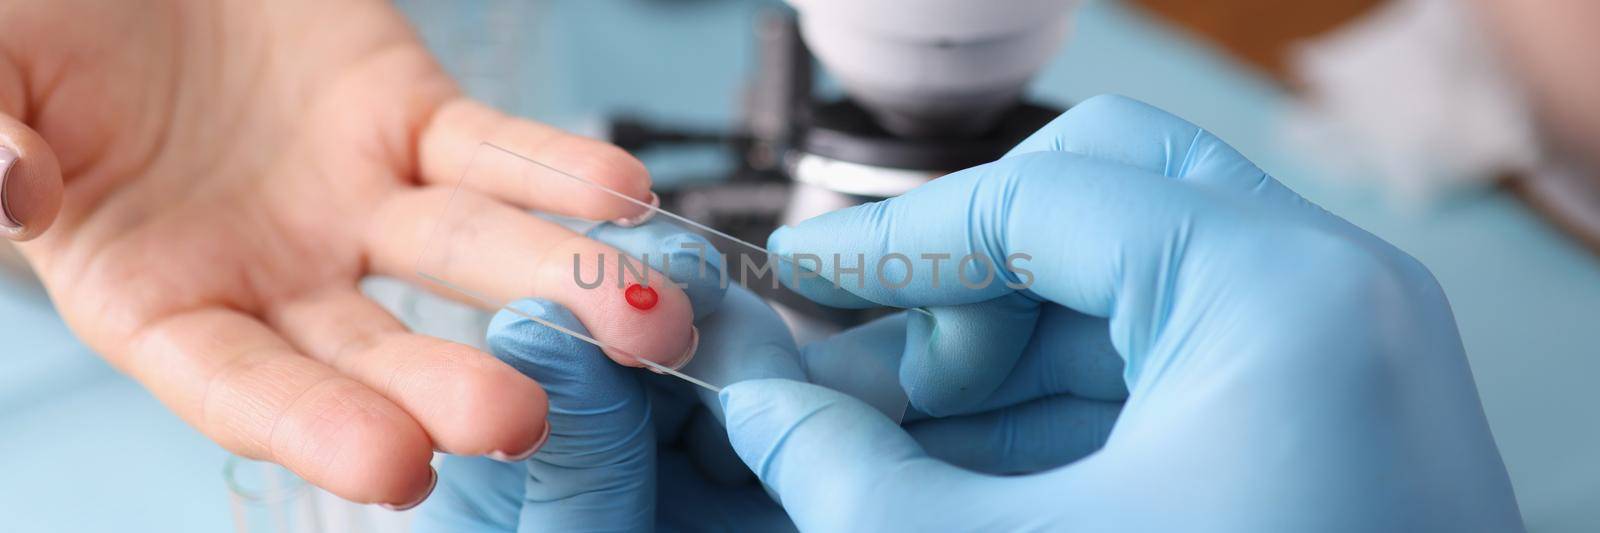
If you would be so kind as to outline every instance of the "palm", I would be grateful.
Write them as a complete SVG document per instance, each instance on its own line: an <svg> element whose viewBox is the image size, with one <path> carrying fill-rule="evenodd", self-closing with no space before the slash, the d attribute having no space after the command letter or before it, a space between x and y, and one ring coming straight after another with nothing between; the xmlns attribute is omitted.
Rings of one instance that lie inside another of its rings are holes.
<svg viewBox="0 0 1600 533"><path fill-rule="evenodd" d="M186 57L205 28L184 27L183 22L208 19L191 13L148 31L175 36L127 52L128 56L174 59L133 65L105 56L105 64L73 69L35 121L62 155L67 184L66 209L56 230L28 250L65 307L95 300L135 309L125 321L88 330L92 342L120 339L155 316L199 306L223 305L247 311L266 311L289 300L333 286L346 287L362 272L363 222L416 171L410 142L434 109L452 95L450 83L392 15L381 10L342 17L353 22L329 28L325 50L310 65L228 59L263 55L245 51L275 46L267 28L231 35L203 57ZM110 95L112 101L96 105L116 79L152 80ZM426 94L398 94L373 85L397 80ZM221 10L227 6L201 5L195 8Z"/></svg>

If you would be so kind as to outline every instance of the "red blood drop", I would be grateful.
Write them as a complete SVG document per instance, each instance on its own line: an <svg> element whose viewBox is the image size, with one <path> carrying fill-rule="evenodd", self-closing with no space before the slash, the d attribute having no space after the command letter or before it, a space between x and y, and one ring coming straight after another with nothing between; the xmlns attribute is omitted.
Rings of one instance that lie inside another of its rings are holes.
<svg viewBox="0 0 1600 533"><path fill-rule="evenodd" d="M654 307L658 301L658 295L654 289L649 287L636 284L632 284L625 288L624 296L628 303L635 308L641 310L648 310Z"/></svg>

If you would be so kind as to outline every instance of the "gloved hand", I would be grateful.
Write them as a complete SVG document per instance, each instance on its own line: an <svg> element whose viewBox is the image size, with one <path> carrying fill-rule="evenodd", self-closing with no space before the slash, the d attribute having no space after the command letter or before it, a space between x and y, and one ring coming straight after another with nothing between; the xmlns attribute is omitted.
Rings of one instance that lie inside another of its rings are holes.
<svg viewBox="0 0 1600 533"><path fill-rule="evenodd" d="M792 524L731 450L720 423L686 382L613 363L596 347L511 312L501 310L490 324L487 336L491 353L541 384L549 397L548 439L533 456L504 462L482 457L450 455L442 459L438 489L419 510L415 530L429 532L596 531L686 530L773 531L793 530ZM699 354L684 372L718 383L741 378L739 374L801 379L794 344L781 320L758 297L737 288L723 292L716 269L701 271L696 250L681 247L686 240L704 240L659 219L631 230L602 224L587 235L635 257L652 257L652 266L686 288L701 331ZM587 335L588 330L566 309L549 300L529 299L514 303L517 310ZM721 354L736 355L722 365Z"/></svg>
<svg viewBox="0 0 1600 533"><path fill-rule="evenodd" d="M915 408L966 433L968 450L933 449L853 398L810 384L781 379L735 382L720 394L732 445L803 530L834 531L1063 529L1093 531L1514 531L1523 529L1506 472L1489 432L1448 304L1427 269L1404 253L1298 197L1211 134L1162 111L1125 98L1099 97L1081 103L998 161L936 180L899 198L831 213L774 233L768 246L780 255L820 255L820 276L795 287L818 301L838 305L872 303L928 309L906 315L903 343L884 333L835 355L826 347L806 350L807 370L846 368L852 351L904 345L899 377ZM1117 399L1121 384L1130 394L1103 447L1068 466L1002 478L981 472L1026 472L1073 457L1036 453L1097 432L1083 398ZM959 259L970 253L1004 269L986 286L977 260L965 266L974 289L957 281ZM1108 343L1123 360L1121 380L1108 379L1095 353ZM967 456L979 473L930 458L930 451L946 458ZM865 284L845 272L841 289L828 281L859 263ZM924 254L950 254L933 273ZM895 252L920 260L911 263L880 260ZM1009 465L992 458L1021 455L1034 459Z"/></svg>

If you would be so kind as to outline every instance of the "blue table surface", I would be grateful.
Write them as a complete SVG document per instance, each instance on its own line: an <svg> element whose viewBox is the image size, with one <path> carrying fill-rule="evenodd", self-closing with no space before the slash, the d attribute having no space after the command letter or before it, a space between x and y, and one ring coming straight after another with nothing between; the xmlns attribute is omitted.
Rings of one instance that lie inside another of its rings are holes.
<svg viewBox="0 0 1600 533"><path fill-rule="evenodd" d="M1281 119L1294 105L1280 88L1209 47L1113 3L1093 2L1079 11L1076 35L1033 86L1039 96L1067 102L1102 93L1121 93L1153 103L1209 128L1303 195L1407 250L1432 268L1451 298L1492 427L1510 471L1526 522L1535 531L1600 531L1600 417L1600 261L1513 200L1493 191L1464 194L1422 212L1398 212L1371 191L1307 162L1283 143ZM7 531L224 531L232 526L220 472L226 453L173 416L137 384L114 372L73 338L42 295L24 285L0 281L0 527ZM522 114L578 130L607 111L630 108L654 116L711 125L730 122L751 59L750 20L765 2L637 0L443 3L400 1L448 67L473 94ZM715 157L647 158L662 182L714 168Z"/></svg>

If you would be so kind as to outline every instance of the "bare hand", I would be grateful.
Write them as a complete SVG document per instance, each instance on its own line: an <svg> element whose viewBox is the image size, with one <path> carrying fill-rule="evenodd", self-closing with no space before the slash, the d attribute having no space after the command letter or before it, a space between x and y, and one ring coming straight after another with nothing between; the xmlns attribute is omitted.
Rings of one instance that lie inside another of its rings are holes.
<svg viewBox="0 0 1600 533"><path fill-rule="evenodd" d="M507 116L462 97L392 6L378 1L315 2L179 1L108 2L0 2L0 146L20 156L5 183L7 210L22 226L4 231L21 246L75 333L198 429L236 454L278 461L322 487L349 499L408 507L426 496L435 477L428 465L431 451L516 456L537 447L544 432L545 396L537 384L476 349L410 333L355 286L367 274L409 277L424 236L478 141L489 140L646 199L650 179L640 163L613 146ZM482 265L477 280L505 296L560 294L595 334L640 347L687 347L690 316L661 312L622 326L601 326L622 302L613 295L567 291L553 275L517 284L505 271L552 272L541 260L604 246L519 212L526 207L603 220L639 214L640 208L624 203L519 196L491 186L465 199L509 221L499 244L527 251L502 265ZM674 287L663 287L663 299L684 298ZM681 353L668 348L635 353Z"/></svg>

